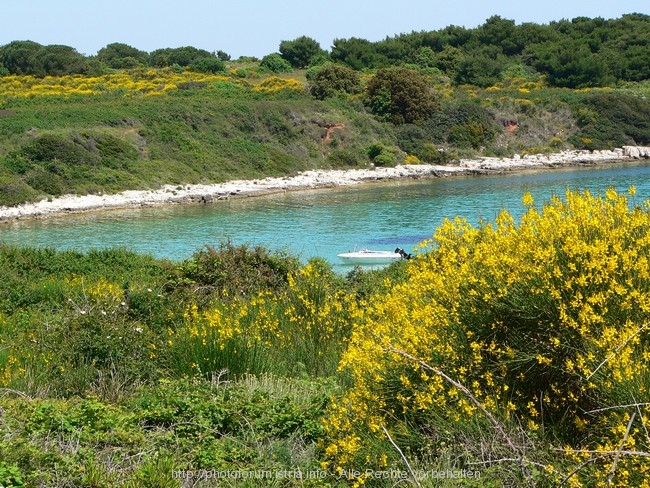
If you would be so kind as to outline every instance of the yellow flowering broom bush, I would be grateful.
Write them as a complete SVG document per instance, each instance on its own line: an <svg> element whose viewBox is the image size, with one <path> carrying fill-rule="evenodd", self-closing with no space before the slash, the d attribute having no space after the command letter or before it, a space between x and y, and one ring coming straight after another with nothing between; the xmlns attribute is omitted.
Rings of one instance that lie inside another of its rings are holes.
<svg viewBox="0 0 650 488"><path fill-rule="evenodd" d="M393 441L415 457L434 454L450 441L456 442L470 426L490 429L486 413L513 431L521 426L527 438L544 439L563 454L554 458L561 465L549 466L546 473L555 483L563 479L571 485L592 486L643 486L650 473L649 451L650 353L650 212L628 200L635 194L632 187L628 196L609 189L603 196L567 191L565 199L554 197L539 210L528 193L524 197L525 214L518 223L504 210L494 222L473 226L461 219L445 222L408 267L408 279L372 301L364 319L355 327L339 368L352 379L349 391L333 402L324 425L330 441L324 447L332 470L379 468L387 464L386 456L396 458ZM544 465L515 452L524 466ZM466 387L466 393L436 371Z"/></svg>
<svg viewBox="0 0 650 488"><path fill-rule="evenodd" d="M182 325L175 331L170 332L171 357L175 370L206 374L226 369L234 374L270 372L295 375L307 373L322 376L334 374L353 322L361 315L355 298L347 293L329 266L320 260L314 259L297 271L289 274L287 286L280 290L260 290L250 297L234 297L230 300L217 300L202 309L193 303L187 306Z"/></svg>
<svg viewBox="0 0 650 488"><path fill-rule="evenodd" d="M94 76L70 75L57 77L49 76L42 78L31 76L16 75L0 77L0 96L6 97L27 98L54 96L97 95L109 93L118 94L145 95L160 95L186 87L202 85L209 87L217 87L225 83L233 86L248 87L248 81L230 76L210 74L188 71L177 73L170 69L137 69L133 70ZM299 82L295 80L283 80L288 87L292 87Z"/></svg>

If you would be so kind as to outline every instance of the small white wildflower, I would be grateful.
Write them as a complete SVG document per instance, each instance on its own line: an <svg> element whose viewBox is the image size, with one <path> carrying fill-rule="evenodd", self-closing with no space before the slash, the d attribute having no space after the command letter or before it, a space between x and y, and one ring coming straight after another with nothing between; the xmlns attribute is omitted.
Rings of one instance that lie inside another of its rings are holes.
<svg viewBox="0 0 650 488"><path fill-rule="evenodd" d="M142 333L143 329L140 327L136 327L134 330L139 333Z"/></svg>

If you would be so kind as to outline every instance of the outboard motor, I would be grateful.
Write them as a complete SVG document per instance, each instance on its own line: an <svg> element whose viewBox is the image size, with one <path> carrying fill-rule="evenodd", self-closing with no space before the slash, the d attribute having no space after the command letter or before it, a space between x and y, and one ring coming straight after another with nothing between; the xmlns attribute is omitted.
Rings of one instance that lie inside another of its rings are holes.
<svg viewBox="0 0 650 488"><path fill-rule="evenodd" d="M394 252L399 254L405 259L411 259L411 254L407 253L402 249L398 247L399 248L396 248Z"/></svg>

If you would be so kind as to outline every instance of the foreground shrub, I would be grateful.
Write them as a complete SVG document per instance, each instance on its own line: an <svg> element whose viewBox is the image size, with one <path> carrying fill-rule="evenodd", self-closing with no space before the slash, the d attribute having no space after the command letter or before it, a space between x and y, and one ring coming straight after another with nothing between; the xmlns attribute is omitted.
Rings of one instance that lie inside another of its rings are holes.
<svg viewBox="0 0 650 488"><path fill-rule="evenodd" d="M565 201L555 197L539 211L528 194L523 197L527 210L518 225L506 210L493 223L484 223L476 229L463 220L447 221L422 248L429 250L410 263L407 281L372 302L364 322L355 328L340 368L352 377L352 388L331 407L326 429L332 440L326 448L333 469L379 469L389 462L395 451L386 440L389 434L416 458L445 450L443 446L458 443L474 429L480 439L487 428L522 425L525 439L545 438L565 451L566 458L546 470L551 483L563 479L559 472L572 472L570 481L579 480L587 485L640 486L650 471L647 453L650 443L646 434L650 385L649 343L650 307L650 215L647 208L631 207L627 197L609 189L605 196L567 192ZM484 449L476 439L475 451L465 442L460 464L473 460L485 467ZM522 478L531 477L530 462L515 448L510 457L522 464ZM507 434L499 440L505 446Z"/></svg>
<svg viewBox="0 0 650 488"><path fill-rule="evenodd" d="M253 295L263 290L274 291L281 289L287 284L289 274L298 270L300 262L297 258L280 251L271 252L261 246L235 245L229 242L223 242L217 247L207 246L195 252L193 256L179 265L177 274L171 279L170 288L184 287L190 289L201 303L203 297L209 301L213 296L228 297Z"/></svg>

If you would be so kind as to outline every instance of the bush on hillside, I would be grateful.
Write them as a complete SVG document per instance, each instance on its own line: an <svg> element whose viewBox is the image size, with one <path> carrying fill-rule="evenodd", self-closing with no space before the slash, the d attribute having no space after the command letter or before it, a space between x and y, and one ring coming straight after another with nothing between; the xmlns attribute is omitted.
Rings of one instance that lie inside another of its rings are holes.
<svg viewBox="0 0 650 488"><path fill-rule="evenodd" d="M579 132L572 136L570 141L575 147L589 149L610 149L627 145L650 145L650 121L648 117L650 110L650 101L642 97L620 93L596 92L574 104L574 113L580 127Z"/></svg>
<svg viewBox="0 0 650 488"><path fill-rule="evenodd" d="M261 69L273 73L289 73L293 71L291 64L278 53L272 53L263 57L259 65Z"/></svg>
<svg viewBox="0 0 650 488"><path fill-rule="evenodd" d="M372 112L382 120L393 122L394 124L413 123L421 122L431 116L439 104L438 98L432 89L426 77L416 71L403 68L392 68L388 69L380 69L368 83L366 87L367 104Z"/></svg>
<svg viewBox="0 0 650 488"><path fill-rule="evenodd" d="M318 69L309 82L309 89L312 96L321 100L341 94L355 94L361 92L360 76L358 72L343 65L333 64L326 64Z"/></svg>
<svg viewBox="0 0 650 488"><path fill-rule="evenodd" d="M410 129L402 133L401 140L408 146L417 146L429 142L440 144L448 144L460 148L471 149L478 149L487 145L494 140L497 134L497 126L490 111L475 102L461 102L436 111L427 121L423 123L420 131ZM419 142L416 135L419 131L423 137Z"/></svg>
<svg viewBox="0 0 650 488"><path fill-rule="evenodd" d="M380 142L377 142L372 144L368 147L367 152L368 156L375 165L380 167L389 166L394 163L395 155L394 150Z"/></svg>
<svg viewBox="0 0 650 488"><path fill-rule="evenodd" d="M292 67L301 69L306 68L312 64L312 60L319 56L326 55L326 53L317 41L307 36L301 36L291 41L282 41L279 47L279 51L282 57L291 64Z"/></svg>
<svg viewBox="0 0 650 488"><path fill-rule="evenodd" d="M225 72L227 68L225 63L217 57L211 56L207 57L196 58L191 65L191 68L196 71L203 73L213 73Z"/></svg>
<svg viewBox="0 0 650 488"><path fill-rule="evenodd" d="M98 164L100 161L100 155L96 152L72 140L69 134L45 134L37 137L23 146L21 150L22 155L34 162L45 163L59 161L65 164L73 165Z"/></svg>

